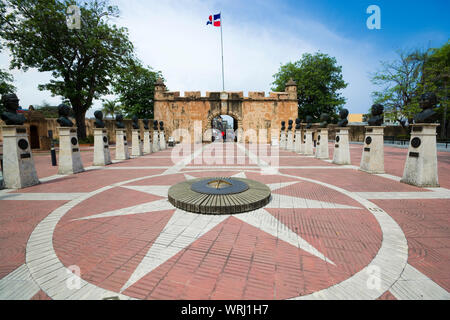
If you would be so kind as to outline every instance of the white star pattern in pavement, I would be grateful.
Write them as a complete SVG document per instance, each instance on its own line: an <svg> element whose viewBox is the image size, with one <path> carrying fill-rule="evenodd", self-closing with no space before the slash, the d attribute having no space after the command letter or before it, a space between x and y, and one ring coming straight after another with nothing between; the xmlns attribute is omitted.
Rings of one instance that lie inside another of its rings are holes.
<svg viewBox="0 0 450 320"><path fill-rule="evenodd" d="M81 218L76 220L83 220L148 213L166 210L175 210L172 216L129 279L121 289L121 293L168 260L200 238L228 218L232 216L273 236L323 260L328 263L336 265L296 233L291 230L284 224L263 208L245 213L233 215L204 215L188 212L175 208L167 199L168 190L172 186L126 186L122 187L162 197L165 198L142 204ZM271 193L273 198L266 208L317 208L340 209L361 209L360 207L356 207ZM268 184L269 188L273 191L301 182L289 182ZM245 174L242 172L232 177L245 178ZM186 174L185 178L195 178Z"/></svg>

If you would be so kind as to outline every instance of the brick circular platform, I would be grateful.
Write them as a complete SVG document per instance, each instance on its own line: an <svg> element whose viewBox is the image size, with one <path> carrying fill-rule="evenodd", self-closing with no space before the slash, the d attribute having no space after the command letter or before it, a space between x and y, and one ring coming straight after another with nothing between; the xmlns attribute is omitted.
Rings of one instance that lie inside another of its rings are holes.
<svg viewBox="0 0 450 320"><path fill-rule="evenodd" d="M204 178L188 180L177 184L171 187L168 192L168 200L172 205L185 211L204 214L234 214L246 212L258 209L264 206L270 202L271 194L270 188L264 184L253 180L241 178L217 177L211 178Z"/></svg>

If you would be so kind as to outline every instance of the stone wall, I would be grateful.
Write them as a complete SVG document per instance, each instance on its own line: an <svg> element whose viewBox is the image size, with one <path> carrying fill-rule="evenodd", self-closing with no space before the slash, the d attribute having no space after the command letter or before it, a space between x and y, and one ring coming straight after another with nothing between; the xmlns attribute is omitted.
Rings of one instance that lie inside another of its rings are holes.
<svg viewBox="0 0 450 320"><path fill-rule="evenodd" d="M253 129L256 136L260 129L268 129L266 141L270 141L270 129L280 130L280 121L288 119L296 120L297 114L297 88L295 84L287 84L285 92L271 92L267 98L264 92L249 92L248 97L244 97L243 92L206 92L206 96L201 96L201 92L185 92L183 97L179 92L167 92L164 85L161 81L155 87L155 102L154 109L155 119L162 120L166 129L167 136L171 136L175 129L186 129L189 133L191 141L194 141L194 125L201 123L202 141L207 142L212 140L207 133L211 127L212 120L221 115L228 115L234 118L238 129L246 133L244 137L246 143L251 139Z"/></svg>

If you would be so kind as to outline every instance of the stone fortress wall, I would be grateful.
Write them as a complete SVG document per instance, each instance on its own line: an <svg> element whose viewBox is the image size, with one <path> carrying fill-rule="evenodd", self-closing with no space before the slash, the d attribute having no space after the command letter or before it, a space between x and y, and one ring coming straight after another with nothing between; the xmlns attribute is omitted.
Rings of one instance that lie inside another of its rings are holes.
<svg viewBox="0 0 450 320"><path fill-rule="evenodd" d="M264 92L249 92L248 97L244 97L243 92L206 92L206 96L201 96L200 91L184 92L184 96L180 96L180 92L168 92L162 82L158 81L155 87L154 115L156 119L164 121L167 136L171 136L175 129L181 128L188 129L192 143L194 139L194 124L199 120L202 126L203 142L211 142L210 135L204 134L210 129L213 118L222 115L228 115L234 118L238 130L246 134L243 138L247 143L250 139L252 129L256 135L260 129L267 129L266 142L270 142L270 133L273 128L279 132L281 120L293 119L297 118L297 86L292 82L287 84L285 92L271 92L267 98Z"/></svg>

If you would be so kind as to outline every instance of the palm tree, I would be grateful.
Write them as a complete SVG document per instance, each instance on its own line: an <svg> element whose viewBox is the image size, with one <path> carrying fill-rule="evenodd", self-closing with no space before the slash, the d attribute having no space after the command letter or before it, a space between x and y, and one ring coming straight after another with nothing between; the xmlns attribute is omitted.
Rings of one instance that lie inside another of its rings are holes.
<svg viewBox="0 0 450 320"><path fill-rule="evenodd" d="M116 100L104 100L102 111L107 118L108 114L112 118L121 111L121 106L118 105Z"/></svg>

